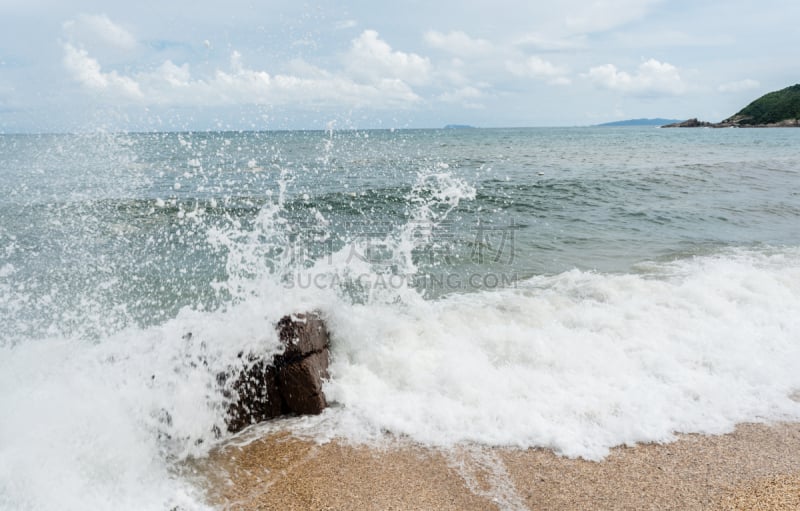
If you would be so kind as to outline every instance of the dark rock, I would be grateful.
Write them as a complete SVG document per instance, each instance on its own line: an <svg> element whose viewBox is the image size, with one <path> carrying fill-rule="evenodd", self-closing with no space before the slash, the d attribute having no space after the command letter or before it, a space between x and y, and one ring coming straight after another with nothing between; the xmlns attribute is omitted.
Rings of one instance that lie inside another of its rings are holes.
<svg viewBox="0 0 800 511"><path fill-rule="evenodd" d="M734 115L718 123L702 122L694 119L672 124L668 124L661 127L700 127L723 128L775 128L800 127L800 84L796 84L780 90L767 93L749 104Z"/></svg>
<svg viewBox="0 0 800 511"><path fill-rule="evenodd" d="M315 314L296 314L289 316L285 316L279 321L277 326L281 342L285 345L285 351L281 356L287 361L295 360L327 348L329 343L328 334L323 321Z"/></svg>
<svg viewBox="0 0 800 511"><path fill-rule="evenodd" d="M288 409L295 413L302 414L319 414L326 408L327 404L322 388L322 378L328 378L327 368L329 363L329 357L327 349L313 353L298 361L281 367L278 372L278 379L281 396L286 404Z"/></svg>
<svg viewBox="0 0 800 511"><path fill-rule="evenodd" d="M282 415L286 411L277 382L277 370L273 365L269 365L263 360L251 361L250 367L243 367L232 387L232 392L228 392L226 397L236 398L229 406L226 421L229 431L236 432L250 425Z"/></svg>
<svg viewBox="0 0 800 511"><path fill-rule="evenodd" d="M721 128L762 128L785 127L800 127L800 120L796 119L785 119L778 122L765 124L755 124L749 123L750 118L741 115L737 115L716 123L712 123L703 121L699 121L695 118L677 123L660 126L663 128L693 128L698 127Z"/></svg>
<svg viewBox="0 0 800 511"><path fill-rule="evenodd" d="M268 360L266 356L255 354L240 354L242 365L218 376L218 382L223 389L223 394L232 400L227 410L226 423L229 431L236 432L252 424L287 414L320 414L327 404L322 388L322 378L328 378L329 350L329 338L324 323L318 315L311 313L283 317L276 326L284 351Z"/></svg>
<svg viewBox="0 0 800 511"><path fill-rule="evenodd" d="M665 125L661 128L671 128L702 127L713 127L712 123L704 121L700 121L696 118L692 118L681 122Z"/></svg>

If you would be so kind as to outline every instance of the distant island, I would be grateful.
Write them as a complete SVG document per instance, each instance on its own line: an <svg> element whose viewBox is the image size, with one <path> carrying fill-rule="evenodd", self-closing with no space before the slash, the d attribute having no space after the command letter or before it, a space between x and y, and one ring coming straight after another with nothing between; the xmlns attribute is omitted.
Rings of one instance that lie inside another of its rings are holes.
<svg viewBox="0 0 800 511"><path fill-rule="evenodd" d="M661 126L668 124L680 122L680 119L648 118L641 118L637 119L633 119L610 122L595 125L598 127L613 127L636 126Z"/></svg>
<svg viewBox="0 0 800 511"><path fill-rule="evenodd" d="M460 124L449 124L444 126L444 129L474 129L475 127L470 125Z"/></svg>
<svg viewBox="0 0 800 511"><path fill-rule="evenodd" d="M695 118L680 122L667 124L661 127L667 128L682 127L708 127L715 128L738 127L800 127L800 83L781 90L771 92L755 100L734 115L718 123L713 123L699 120Z"/></svg>
<svg viewBox="0 0 800 511"><path fill-rule="evenodd" d="M663 119L659 116L654 119L628 119L623 121L605 122L602 124L595 124L596 127L601 128L612 128L616 126L660 126L677 122L680 122L680 119Z"/></svg>

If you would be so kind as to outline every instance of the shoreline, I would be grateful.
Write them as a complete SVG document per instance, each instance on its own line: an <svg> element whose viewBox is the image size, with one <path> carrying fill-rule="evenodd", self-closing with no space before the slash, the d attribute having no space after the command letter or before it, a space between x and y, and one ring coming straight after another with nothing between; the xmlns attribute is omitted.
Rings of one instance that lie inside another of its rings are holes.
<svg viewBox="0 0 800 511"><path fill-rule="evenodd" d="M662 128L793 128L800 127L800 119L787 119L776 123L760 124L749 124L743 123L739 120L732 120L730 119L715 123L704 121L700 121L696 118L692 118L687 120L659 126Z"/></svg>
<svg viewBox="0 0 800 511"><path fill-rule="evenodd" d="M547 449L522 449L460 445L450 449L429 448L403 440L388 440L380 445L351 445L340 439L320 444L285 431L273 432L242 446L230 443L214 450L208 458L190 463L202 477L209 502L220 509L343 510L359 509L536 510L621 509L729 510L762 509L767 510L800 509L800 423L770 424L742 424L731 433L720 435L681 434L674 443L615 447L605 460L598 462L559 457Z"/></svg>

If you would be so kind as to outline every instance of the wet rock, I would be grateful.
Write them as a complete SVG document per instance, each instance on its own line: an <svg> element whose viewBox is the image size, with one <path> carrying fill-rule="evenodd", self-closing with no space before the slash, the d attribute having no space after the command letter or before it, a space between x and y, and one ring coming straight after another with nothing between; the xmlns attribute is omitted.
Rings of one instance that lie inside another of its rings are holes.
<svg viewBox="0 0 800 511"><path fill-rule="evenodd" d="M279 387L281 396L288 409L292 412L300 414L319 414L328 405L322 390L322 378L328 378L327 368L329 363L329 357L327 349L312 354L294 363L288 364L280 368L278 374Z"/></svg>
<svg viewBox="0 0 800 511"><path fill-rule="evenodd" d="M278 322L277 327L281 341L286 347L281 357L288 362L307 356L313 353L327 349L329 342L328 334L323 321L317 314L298 314L285 316Z"/></svg>
<svg viewBox="0 0 800 511"><path fill-rule="evenodd" d="M218 381L223 388L226 396L232 399L226 414L226 424L229 431L236 432L252 424L287 414L320 414L327 404L322 388L322 379L328 378L329 350L329 337L324 323L316 313L285 316L277 324L280 342L285 346L283 352L270 358L254 354L240 354L241 366L219 376ZM227 384L232 379L233 384Z"/></svg>
<svg viewBox="0 0 800 511"><path fill-rule="evenodd" d="M785 119L778 122L765 124L752 124L750 118L746 116L737 115L716 123L712 123L703 121L699 121L695 118L677 123L662 126L662 128L692 128L699 127L722 128L761 128L784 127L800 127L800 119Z"/></svg>
<svg viewBox="0 0 800 511"><path fill-rule="evenodd" d="M276 379L277 371L275 367L264 360L257 360L251 355L247 365L243 366L232 386L232 391L226 392L226 397L233 398L233 402L229 406L227 411L226 422L228 430L232 432L240 431L249 425L257 423L288 413L282 400Z"/></svg>
<svg viewBox="0 0 800 511"><path fill-rule="evenodd" d="M690 127L713 127L712 123L704 121L700 121L696 118L692 118L681 122L665 125L661 128L672 128L679 127L683 128Z"/></svg>

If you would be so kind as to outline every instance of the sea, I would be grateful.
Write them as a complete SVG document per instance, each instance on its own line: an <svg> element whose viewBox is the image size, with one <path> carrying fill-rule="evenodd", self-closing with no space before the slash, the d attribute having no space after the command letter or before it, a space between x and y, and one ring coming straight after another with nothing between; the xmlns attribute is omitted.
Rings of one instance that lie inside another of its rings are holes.
<svg viewBox="0 0 800 511"><path fill-rule="evenodd" d="M332 339L331 376L323 388L331 405L322 415L273 424L321 439L336 437L366 444L391 436L444 450L462 444L549 449L563 456L602 460L614 446L675 440L677 433L722 434L745 422L800 421L800 129L669 129L638 128L585 128L270 131L0 135L0 510L207 510L201 480L185 467L231 439L224 422L228 400L216 375L241 364L240 352L278 353L276 322L286 314L316 311L326 320Z"/></svg>

